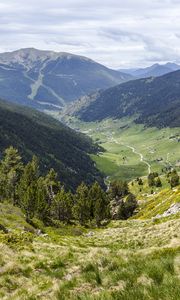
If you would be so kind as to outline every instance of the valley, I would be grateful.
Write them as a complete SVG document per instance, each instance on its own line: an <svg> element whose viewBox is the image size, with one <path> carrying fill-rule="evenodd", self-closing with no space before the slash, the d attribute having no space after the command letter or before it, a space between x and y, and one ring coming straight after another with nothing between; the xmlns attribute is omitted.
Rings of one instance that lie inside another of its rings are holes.
<svg viewBox="0 0 180 300"><path fill-rule="evenodd" d="M148 128L142 125L136 124L134 123L133 118L124 118L117 120L108 119L100 122L84 122L72 117L68 118L64 121L72 127L90 136L94 141L99 143L106 150L98 155L92 156L98 167L107 176L112 180L114 179L118 179L131 181L137 177L147 176L150 172L157 172L163 176L163 170L173 167L177 167L180 172L179 162L180 144L179 140L180 136L180 132L179 128L165 128L161 129L153 128Z"/></svg>
<svg viewBox="0 0 180 300"><path fill-rule="evenodd" d="M180 128L179 107L180 75L179 66L174 64L158 65L138 71L163 76L133 80L132 75L109 69L85 57L58 52L44 51L28 48L9 53L0 54L0 97L6 96L4 101L0 99L0 232L0 299L5 300L158 300L180 300L180 187L179 183L180 165ZM177 72L170 72L169 67L177 69Z"/></svg>

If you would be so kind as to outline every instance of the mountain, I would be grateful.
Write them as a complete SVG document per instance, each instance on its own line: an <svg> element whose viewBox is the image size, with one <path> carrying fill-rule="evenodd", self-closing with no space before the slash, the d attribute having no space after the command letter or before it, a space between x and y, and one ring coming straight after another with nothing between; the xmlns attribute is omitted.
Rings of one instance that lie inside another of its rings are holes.
<svg viewBox="0 0 180 300"><path fill-rule="evenodd" d="M72 114L78 117L84 121L99 121L106 118L120 118L126 116L132 116L136 117L136 122L145 124L149 126L166 127L164 126L176 127L180 126L180 71L176 71L160 77L153 77L145 79L138 79L124 83L100 92L94 97L90 97L85 101L85 105L83 101L78 101L76 109L74 104L74 108Z"/></svg>
<svg viewBox="0 0 180 300"><path fill-rule="evenodd" d="M0 148L1 156L4 149L11 145L17 148L26 162L31 159L34 154L39 158L41 170L44 172L50 170L48 169L53 168L57 171L59 179L69 188L74 189L83 181L87 183L91 183L97 180L103 184L103 180L101 174L99 173L89 155L91 153L95 154L99 151L99 147L93 143L89 138L82 134L76 132L50 117L37 111L0 100Z"/></svg>
<svg viewBox="0 0 180 300"><path fill-rule="evenodd" d="M67 53L58 53L50 51L43 51L31 48L27 48L7 53L0 54L0 97L16 103L25 105L42 110L46 109L51 110L59 110L68 103L86 94L99 89L107 88L132 79L132 76L116 71L110 69L88 58Z"/></svg>
<svg viewBox="0 0 180 300"><path fill-rule="evenodd" d="M147 78L152 76L154 77L161 76L174 71L180 70L180 66L174 63L170 63L170 62L163 65L159 64L158 63L146 68L134 69L120 69L119 71L133 76L137 78Z"/></svg>

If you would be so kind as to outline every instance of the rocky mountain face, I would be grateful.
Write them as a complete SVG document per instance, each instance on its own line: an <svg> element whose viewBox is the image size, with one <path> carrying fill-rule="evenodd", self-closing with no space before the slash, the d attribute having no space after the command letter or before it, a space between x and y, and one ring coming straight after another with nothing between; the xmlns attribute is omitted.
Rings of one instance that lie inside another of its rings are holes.
<svg viewBox="0 0 180 300"><path fill-rule="evenodd" d="M94 91L110 87L129 80L133 76L112 70L85 57L83 57L66 53L58 53L50 51L42 51L31 48L29 49L23 49L8 53L4 53L0 54L0 97L16 103L22 104L42 110L59 110L67 104L82 96Z"/></svg>

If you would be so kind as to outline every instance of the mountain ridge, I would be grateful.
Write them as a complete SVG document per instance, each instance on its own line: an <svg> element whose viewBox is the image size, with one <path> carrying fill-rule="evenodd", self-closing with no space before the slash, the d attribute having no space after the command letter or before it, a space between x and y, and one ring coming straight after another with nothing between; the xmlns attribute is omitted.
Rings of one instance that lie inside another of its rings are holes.
<svg viewBox="0 0 180 300"><path fill-rule="evenodd" d="M124 72L133 76L136 78L147 78L152 76L156 77L161 76L180 69L180 66L177 64L171 62L167 62L169 63L163 64L156 63L148 67L143 68L125 69L119 69L119 71Z"/></svg>
<svg viewBox="0 0 180 300"><path fill-rule="evenodd" d="M119 118L127 116L135 116L136 122L143 123L148 126L167 127L165 126L176 127L180 126L180 71L174 71L176 72L169 73L160 77L153 77L142 79L138 79L124 83L100 92L96 97L87 98L86 105L82 104L80 100L76 108L74 104L74 110L70 114L77 116L84 121L100 121L106 118Z"/></svg>
<svg viewBox="0 0 180 300"><path fill-rule="evenodd" d="M0 54L0 97L16 103L26 105L41 110L55 110L60 109L70 102L86 94L100 89L109 87L133 78L132 76L110 69L90 59L85 57L63 52L56 52L43 50L39 50L32 48L25 48L16 51L3 53Z"/></svg>

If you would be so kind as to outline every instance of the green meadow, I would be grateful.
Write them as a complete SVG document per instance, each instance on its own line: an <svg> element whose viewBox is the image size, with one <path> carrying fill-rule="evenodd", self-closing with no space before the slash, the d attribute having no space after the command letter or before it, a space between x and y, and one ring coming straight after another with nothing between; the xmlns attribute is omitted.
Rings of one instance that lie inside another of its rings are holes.
<svg viewBox="0 0 180 300"><path fill-rule="evenodd" d="M93 140L101 144L105 151L97 156L92 156L98 167L103 173L111 179L125 179L130 181L137 177L140 177L148 175L148 163L150 166L150 170L162 174L162 169L168 167L175 167L180 172L180 128L165 128L161 129L155 128L147 128L142 125L136 124L130 119L125 118L120 120L116 120L108 119L101 122L89 123L85 123L73 118L67 121L69 125L83 132L93 138ZM134 148L134 153L132 148Z"/></svg>

